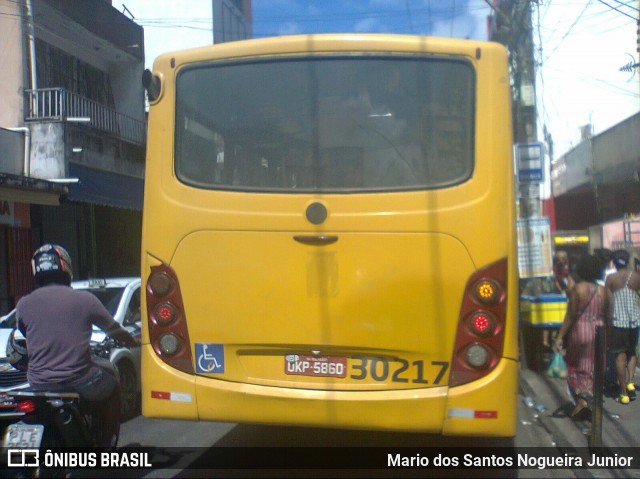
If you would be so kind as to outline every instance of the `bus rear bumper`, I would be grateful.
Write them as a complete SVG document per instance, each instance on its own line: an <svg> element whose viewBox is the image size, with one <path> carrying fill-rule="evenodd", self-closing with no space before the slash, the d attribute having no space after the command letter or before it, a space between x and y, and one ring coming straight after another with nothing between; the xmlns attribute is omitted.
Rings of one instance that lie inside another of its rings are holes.
<svg viewBox="0 0 640 479"><path fill-rule="evenodd" d="M504 358L489 375L477 381L450 389L448 395L446 416L444 421L442 433L446 435L490 436L501 437L514 437L516 433L519 366L517 361Z"/></svg>
<svg viewBox="0 0 640 479"><path fill-rule="evenodd" d="M163 364L162 373L143 381L143 414L147 417L189 419L260 424L419 432L459 435L510 436L515 434L517 398L517 362L504 359L489 376L472 384L454 388L442 387L380 391L350 391L295 389L239 383L186 375ZM160 361L149 348L143 355L144 361ZM481 411L473 421L469 411ZM482 411L496 411L484 415Z"/></svg>

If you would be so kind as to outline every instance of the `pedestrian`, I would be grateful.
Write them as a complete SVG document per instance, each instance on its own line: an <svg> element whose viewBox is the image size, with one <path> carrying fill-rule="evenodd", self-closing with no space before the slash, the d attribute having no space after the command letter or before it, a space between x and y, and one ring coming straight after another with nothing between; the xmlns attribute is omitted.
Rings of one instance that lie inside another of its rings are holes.
<svg viewBox="0 0 640 479"><path fill-rule="evenodd" d="M609 275L606 280L605 286L612 296L611 325L609 343L609 348L615 356L615 367L620 393L615 399L622 404L629 404L630 396L635 396L635 390L634 377L637 360L636 353L636 347L638 336L638 328L640 321L640 274L629 270L628 268L630 256L626 250L618 250L613 252L613 262L616 269L615 273Z"/></svg>
<svg viewBox="0 0 640 479"><path fill-rule="evenodd" d="M568 292L568 305L564 320L555 342L555 346L558 351L566 347L567 381L574 405L569 417L576 418L584 410L592 408L593 404L594 376L594 365L595 361L594 352L596 332L597 327L606 325L609 308L609 295L606 289L596 283L601 275L601 262L594 256L590 255L582 258L577 266L577 274L580 280Z"/></svg>
<svg viewBox="0 0 640 479"><path fill-rule="evenodd" d="M605 395L609 397L617 397L619 390L618 382L615 364L616 356L609 347L606 351L606 362L604 383ZM601 260L603 273L602 278L598 283L605 287L607 276L616 272L613 262L613 251L607 248L594 248L594 254Z"/></svg>
<svg viewBox="0 0 640 479"><path fill-rule="evenodd" d="M553 257L553 292L561 294L566 296L568 291L575 285L575 281L571 275L570 272L569 258L567 252L563 250L558 250ZM551 329L543 329L543 346L546 348L551 348L551 344L550 340L551 336Z"/></svg>
<svg viewBox="0 0 640 479"><path fill-rule="evenodd" d="M568 253L563 250L558 250L554 256L553 263L554 287L558 292L565 293L572 288L575 282L571 275Z"/></svg>
<svg viewBox="0 0 640 479"><path fill-rule="evenodd" d="M602 261L603 276L602 285L604 285L607 277L611 274L615 273L616 269L613 263L613 251L606 248L601 248L594 250L594 254Z"/></svg>

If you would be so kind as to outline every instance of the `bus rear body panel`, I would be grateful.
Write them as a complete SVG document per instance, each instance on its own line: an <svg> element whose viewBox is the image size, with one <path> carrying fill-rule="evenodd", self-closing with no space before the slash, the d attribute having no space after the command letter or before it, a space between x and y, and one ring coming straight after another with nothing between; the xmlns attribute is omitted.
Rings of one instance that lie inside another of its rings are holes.
<svg viewBox="0 0 640 479"><path fill-rule="evenodd" d="M155 64L162 77L162 94L150 111L143 236L142 276L147 294L142 306L148 315L143 332L143 410L144 416L345 428L420 431L459 435L515 435L517 378L517 285L515 269L513 180L508 76L504 49L489 43L390 36L330 36L242 42L160 57Z"/></svg>

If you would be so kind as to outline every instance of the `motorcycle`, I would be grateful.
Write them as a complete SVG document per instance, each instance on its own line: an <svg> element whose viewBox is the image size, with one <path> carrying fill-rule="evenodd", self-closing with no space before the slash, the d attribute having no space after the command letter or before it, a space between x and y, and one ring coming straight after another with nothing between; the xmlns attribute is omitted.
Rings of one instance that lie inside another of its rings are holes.
<svg viewBox="0 0 640 479"><path fill-rule="evenodd" d="M7 449L39 449L99 447L99 440L102 436L102 425L93 410L96 404L85 400L76 392L51 385L45 388L32 386L7 392L3 407L2 419L10 421L5 431L1 447ZM100 343L92 343L91 348L92 355L108 360L112 348L118 346L113 339L109 338ZM111 448L115 448L118 438L120 424L112 425L114 433L111 439ZM13 350L23 348L18 339L12 346ZM22 368L26 361L22 360Z"/></svg>

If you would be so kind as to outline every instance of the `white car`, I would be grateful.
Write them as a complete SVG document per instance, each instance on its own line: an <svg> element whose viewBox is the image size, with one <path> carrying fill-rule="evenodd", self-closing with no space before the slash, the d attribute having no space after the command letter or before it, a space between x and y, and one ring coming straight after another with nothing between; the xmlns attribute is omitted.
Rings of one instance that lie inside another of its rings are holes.
<svg viewBox="0 0 640 479"><path fill-rule="evenodd" d="M96 295L115 319L128 330L133 337L139 339L141 330L140 313L140 290L141 280L137 277L120 277L116 278L94 279L73 282L71 286L75 289L87 290ZM112 348L110 356L111 362L117 367L120 377L122 400L122 419L128 419L137 414L140 402L140 348ZM0 392L21 388L27 386L26 373L15 369L7 360L7 345L11 332L16 326L15 309L5 316L0 317ZM94 326L91 342L101 343L107 335Z"/></svg>

